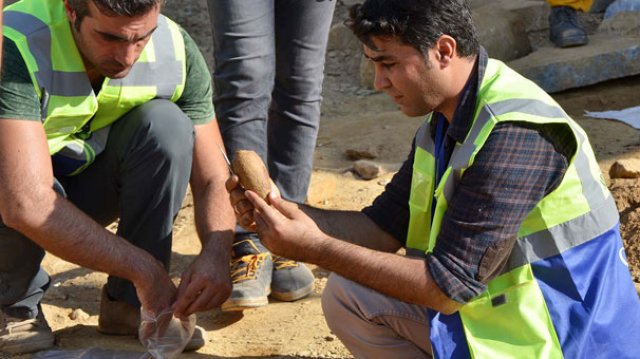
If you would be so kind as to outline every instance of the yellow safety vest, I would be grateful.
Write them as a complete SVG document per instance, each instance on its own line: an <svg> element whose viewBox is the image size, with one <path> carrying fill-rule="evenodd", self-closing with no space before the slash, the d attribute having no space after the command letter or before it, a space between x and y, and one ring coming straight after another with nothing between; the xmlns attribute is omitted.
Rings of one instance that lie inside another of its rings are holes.
<svg viewBox="0 0 640 359"><path fill-rule="evenodd" d="M408 253L424 255L432 252L439 238L440 226L458 182L473 162L496 124L502 122L524 122L538 124L563 124L573 132L577 150L570 160L568 169L559 187L544 197L528 215L520 226L517 241L503 273L488 283L486 292L473 299L452 316L431 312L431 343L437 358L580 358L592 350L585 343L598 337L596 342L611 339L611 348L598 348L610 357L624 357L633 351L629 343L638 343L640 334L633 334L630 340L618 340L618 332L631 330L623 321L627 315L640 319L640 307L628 269L622 259L623 251L618 226L618 213L614 202L604 182L585 132L569 117L551 97L534 84L498 61L490 59L478 95L478 101L469 133L463 143L456 144L446 169L436 188L436 168L435 145L430 132L431 115L417 133L410 201L410 221L407 241ZM617 303L615 308L604 305L608 302ZM613 273L608 278L596 273ZM626 303L624 312L616 306ZM432 202L437 201L432 217Z"/></svg>
<svg viewBox="0 0 640 359"><path fill-rule="evenodd" d="M33 0L22 0L4 9L4 35L15 43L23 58L30 73L34 87L41 101L42 115L50 153L63 155L83 162L72 174L77 174L94 161L97 154L103 150L107 140L110 125L132 109L155 98L177 101L182 94L186 79L185 44L177 24L160 14L158 20L158 27L128 75L121 79L105 79L98 94L94 93L72 34L71 25L65 12L63 1Z"/></svg>

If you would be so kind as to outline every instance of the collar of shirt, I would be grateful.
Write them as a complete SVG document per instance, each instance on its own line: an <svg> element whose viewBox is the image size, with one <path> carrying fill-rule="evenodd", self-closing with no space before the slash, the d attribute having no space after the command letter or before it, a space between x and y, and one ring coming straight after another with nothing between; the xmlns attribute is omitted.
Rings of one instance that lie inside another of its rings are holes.
<svg viewBox="0 0 640 359"><path fill-rule="evenodd" d="M453 146L449 142L453 140L461 144L466 137L471 127L477 101L477 97L480 86L483 79L488 60L488 56L484 48L480 47L474 68L465 86L453 118L449 126L446 134L447 142L448 151L448 155ZM432 136L435 134L435 126L438 121L431 121L430 127ZM440 113L436 112L433 116L444 116Z"/></svg>

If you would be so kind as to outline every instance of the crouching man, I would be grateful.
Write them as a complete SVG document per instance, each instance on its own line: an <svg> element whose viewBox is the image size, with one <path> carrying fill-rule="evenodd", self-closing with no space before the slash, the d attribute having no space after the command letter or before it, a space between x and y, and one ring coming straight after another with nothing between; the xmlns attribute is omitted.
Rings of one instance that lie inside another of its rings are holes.
<svg viewBox="0 0 640 359"><path fill-rule="evenodd" d="M274 253L296 260L313 263L333 271L323 295L323 309L329 326L356 358L590 358L596 355L605 358L631 358L638 354L640 307L624 258L617 208L601 177L597 163L585 132L543 90L499 61L490 59L478 43L469 9L463 0L368 0L353 7L347 24L364 44L364 53L375 65L375 88L387 93L407 116L427 116L417 133L409 157L382 194L371 205L359 212L321 210L289 203L272 194L268 204L251 191L242 192L235 177L226 183L241 225L255 226L264 244ZM395 254L403 246L407 255Z"/></svg>

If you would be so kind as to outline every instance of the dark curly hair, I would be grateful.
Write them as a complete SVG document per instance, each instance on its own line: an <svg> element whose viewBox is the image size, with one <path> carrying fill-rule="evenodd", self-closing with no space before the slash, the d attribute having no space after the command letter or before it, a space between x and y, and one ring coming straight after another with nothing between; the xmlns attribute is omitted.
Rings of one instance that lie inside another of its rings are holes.
<svg viewBox="0 0 640 359"><path fill-rule="evenodd" d="M402 42L413 47L425 55L441 35L449 35L457 41L457 52L460 57L470 57L476 55L479 50L479 44L469 8L465 0L365 0L363 4L356 4L350 8L350 18L344 22L362 42L372 49L376 49L370 37L377 36L391 36L399 38Z"/></svg>

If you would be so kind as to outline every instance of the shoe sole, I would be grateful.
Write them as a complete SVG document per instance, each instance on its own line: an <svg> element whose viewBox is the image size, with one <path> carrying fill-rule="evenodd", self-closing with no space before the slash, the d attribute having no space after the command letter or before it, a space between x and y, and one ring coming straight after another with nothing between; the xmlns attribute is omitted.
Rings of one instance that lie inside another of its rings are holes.
<svg viewBox="0 0 640 359"><path fill-rule="evenodd" d="M240 311L247 309L252 309L268 305L268 299L266 295L264 297L254 298L243 298L235 300L228 300L222 304L221 309L223 312L227 312Z"/></svg>
<svg viewBox="0 0 640 359"><path fill-rule="evenodd" d="M271 293L271 297L277 300L281 301L290 302L298 300L306 297L313 292L314 286L313 282L308 285L295 291L282 292L272 291Z"/></svg>
<svg viewBox="0 0 640 359"><path fill-rule="evenodd" d="M0 348L0 353L19 354L25 354L40 351L54 347L55 337L44 339L37 341L33 340L29 340L22 343L18 342L13 342L5 343L5 345Z"/></svg>
<svg viewBox="0 0 640 359"><path fill-rule="evenodd" d="M561 41L555 42L557 41L552 40L552 41L557 47L564 48L574 47L586 45L588 42L588 38L583 36L578 36L580 37L566 38Z"/></svg>

